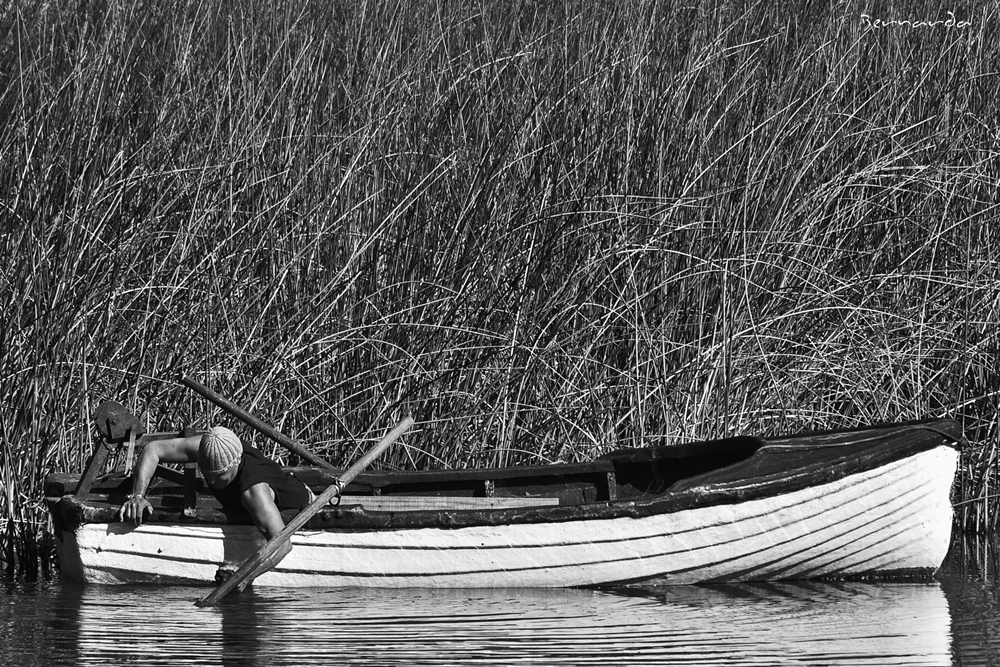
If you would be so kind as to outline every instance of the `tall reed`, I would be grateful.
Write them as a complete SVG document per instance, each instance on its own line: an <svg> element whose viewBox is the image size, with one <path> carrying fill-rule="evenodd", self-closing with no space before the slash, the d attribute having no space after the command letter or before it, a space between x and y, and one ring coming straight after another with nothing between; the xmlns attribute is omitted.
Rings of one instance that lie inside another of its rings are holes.
<svg viewBox="0 0 1000 667"><path fill-rule="evenodd" d="M404 469L584 460L613 448L750 431L765 434L939 415L961 418L973 445L964 453L959 518L971 530L995 528L999 392L996 322L1000 319L998 197L997 9L974 3L924 3L912 16L968 19L969 27L870 26L860 15L908 19L896 5L800 2L526 2L243 0L33 0L0 9L0 138L4 268L0 302L10 324L0 330L0 481L7 566L32 570L30 549L13 550L45 533L40 484L49 470L80 470L92 446L91 410L106 397L148 414L154 431L222 418L176 384L178 373L192 374L335 461L347 461L403 413L416 416L419 430L386 463Z"/></svg>

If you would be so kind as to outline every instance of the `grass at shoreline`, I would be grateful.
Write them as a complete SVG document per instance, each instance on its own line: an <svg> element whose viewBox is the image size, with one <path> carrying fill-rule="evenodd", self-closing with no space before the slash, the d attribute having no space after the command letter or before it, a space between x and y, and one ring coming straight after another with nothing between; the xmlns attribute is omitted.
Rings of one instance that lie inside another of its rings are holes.
<svg viewBox="0 0 1000 667"><path fill-rule="evenodd" d="M1000 122L996 106L997 12L975 4L925 5L914 15L971 20L967 29L869 28L859 14L904 19L894 6L710 2L543 3L160 1L55 2L25 2L0 11L0 140L4 267L0 299L11 324L0 332L0 503L6 546L43 532L39 482L50 469L79 470L92 445L88 415L99 400L110 397L149 414L154 431L206 418L206 407L174 382L179 373L191 374L335 461L344 461L401 415L413 413L419 429L386 463L402 469L579 460L656 437L680 440L743 432L768 434L951 414L963 420L973 444L962 460L961 499L959 521L970 530L994 530L1000 384L996 324L1000 319L997 213Z"/></svg>

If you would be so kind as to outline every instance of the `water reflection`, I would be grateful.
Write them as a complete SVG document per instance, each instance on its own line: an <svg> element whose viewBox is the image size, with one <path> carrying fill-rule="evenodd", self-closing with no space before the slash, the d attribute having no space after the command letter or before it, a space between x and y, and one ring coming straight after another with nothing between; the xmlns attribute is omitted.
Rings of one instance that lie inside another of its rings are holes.
<svg viewBox="0 0 1000 667"><path fill-rule="evenodd" d="M998 584L1000 580L1000 550L996 541L973 535L967 535L956 538L944 567L939 575L952 614L953 664L963 666L1000 665L1000 598Z"/></svg>
<svg viewBox="0 0 1000 667"><path fill-rule="evenodd" d="M949 604L940 584L784 583L719 587L677 587L615 591L561 590L424 590L390 591L350 589L308 590L261 589L228 599L216 609L196 609L192 603L207 591L184 587L53 587L47 613L52 655L36 664L133 665L222 664L231 665L370 664L444 665L531 664L829 665L947 665L952 664Z"/></svg>

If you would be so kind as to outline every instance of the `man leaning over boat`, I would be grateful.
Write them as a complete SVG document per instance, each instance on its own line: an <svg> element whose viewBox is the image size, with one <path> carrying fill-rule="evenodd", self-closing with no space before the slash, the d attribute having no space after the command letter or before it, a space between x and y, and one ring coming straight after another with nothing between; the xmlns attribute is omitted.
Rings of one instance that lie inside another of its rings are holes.
<svg viewBox="0 0 1000 667"><path fill-rule="evenodd" d="M282 469L280 465L255 448L243 444L233 431L224 427L213 427L206 434L155 441L145 446L137 462L133 478L133 492L119 510L119 520L141 525L145 514L152 512L152 506L144 495L159 463L197 463L211 492L226 510L247 510L258 530L270 541L285 527L280 512L284 510L300 510L309 504L314 497L310 489ZM254 572L238 590L243 589L257 577L276 566L292 549L290 541L285 541L281 548ZM223 580L233 573L229 570L220 569L216 580Z"/></svg>

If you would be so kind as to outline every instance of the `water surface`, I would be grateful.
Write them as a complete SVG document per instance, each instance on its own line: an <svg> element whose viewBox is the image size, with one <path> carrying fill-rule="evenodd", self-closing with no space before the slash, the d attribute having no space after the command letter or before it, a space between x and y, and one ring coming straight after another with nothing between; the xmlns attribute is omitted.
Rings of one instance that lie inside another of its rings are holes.
<svg viewBox="0 0 1000 667"><path fill-rule="evenodd" d="M259 589L226 599L219 608L203 609L192 606L209 589L188 587L102 587L53 582L6 584L0 603L0 660L7 665L175 665L182 664L283 665L319 664L440 665L642 665L984 665L1000 663L1000 611L997 604L995 559L990 545L958 546L933 582L794 582L705 587L694 586L617 590L467 590Z"/></svg>

